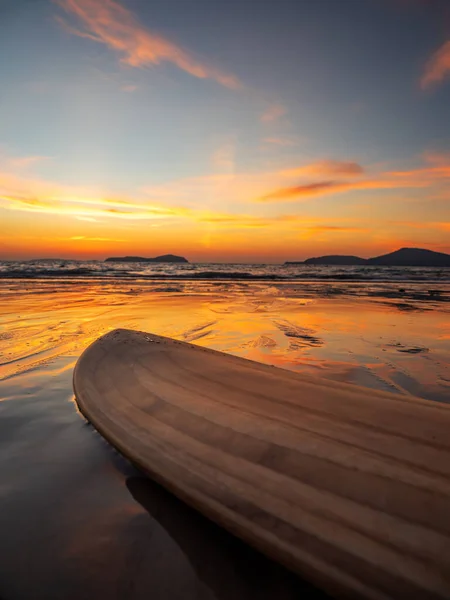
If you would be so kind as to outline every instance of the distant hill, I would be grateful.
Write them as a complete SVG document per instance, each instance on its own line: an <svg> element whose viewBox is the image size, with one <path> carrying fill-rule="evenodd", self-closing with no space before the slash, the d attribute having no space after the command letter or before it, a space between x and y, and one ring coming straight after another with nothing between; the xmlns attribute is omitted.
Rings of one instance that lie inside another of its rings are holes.
<svg viewBox="0 0 450 600"><path fill-rule="evenodd" d="M342 266L351 265L386 266L407 266L450 267L450 255L425 249L413 248L403 248L394 252L373 258L365 259L356 256L336 255L332 255L312 258L308 259L303 262L285 262L286 265L304 264L307 265L338 265Z"/></svg>
<svg viewBox="0 0 450 600"><path fill-rule="evenodd" d="M307 265L333 265L337 266L358 265L362 265L367 264L367 260L356 256L348 255L327 255L325 256L309 258L304 261L288 261L283 264L288 265L298 265L302 264Z"/></svg>
<svg viewBox="0 0 450 600"><path fill-rule="evenodd" d="M304 264L310 264L314 265L317 264L340 265L356 265L365 264L366 260L362 258L356 256L348 255L327 255L329 256L317 257L308 259L304 261Z"/></svg>
<svg viewBox="0 0 450 600"><path fill-rule="evenodd" d="M403 248L394 252L366 260L368 265L404 266L419 266L442 267L450 267L450 255L425 249L413 248Z"/></svg>
<svg viewBox="0 0 450 600"><path fill-rule="evenodd" d="M183 257L170 254L166 254L168 255L163 255L152 258L148 258L136 256L112 257L105 259L105 262L140 262L163 263L188 263L189 261Z"/></svg>

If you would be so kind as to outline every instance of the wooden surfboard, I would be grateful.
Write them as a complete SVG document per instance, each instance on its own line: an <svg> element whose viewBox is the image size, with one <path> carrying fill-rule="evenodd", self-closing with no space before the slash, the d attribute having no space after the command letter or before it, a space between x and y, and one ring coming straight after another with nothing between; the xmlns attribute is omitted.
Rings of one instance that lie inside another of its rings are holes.
<svg viewBox="0 0 450 600"><path fill-rule="evenodd" d="M450 599L450 406L306 376L174 340L140 332L116 330L97 340L81 355L74 372L74 391L81 411L111 444L169 490L219 524L336 597L382 599L391 598Z"/></svg>

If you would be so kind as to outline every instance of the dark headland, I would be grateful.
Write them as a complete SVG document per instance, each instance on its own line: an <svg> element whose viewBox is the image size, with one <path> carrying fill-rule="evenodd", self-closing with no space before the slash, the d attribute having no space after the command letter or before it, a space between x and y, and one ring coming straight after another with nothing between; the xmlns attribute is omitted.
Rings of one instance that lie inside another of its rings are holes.
<svg viewBox="0 0 450 600"><path fill-rule="evenodd" d="M430 267L450 267L450 254L441 253L425 249L413 248L403 248L387 254L372 258L366 259L354 256L337 255L333 255L310 258L304 261L285 262L286 265L297 265L301 264L310 265L338 265L342 266L353 265L382 266L407 266Z"/></svg>
<svg viewBox="0 0 450 600"><path fill-rule="evenodd" d="M285 263L288 264L304 264L317 265L315 264L324 265L322 264L331 265L361 265L366 264L367 260L356 256L348 255L328 255L326 256L310 258L304 261L304 263Z"/></svg>
<svg viewBox="0 0 450 600"><path fill-rule="evenodd" d="M168 254L166 255L163 255L152 258L148 258L136 256L112 257L105 259L105 262L139 262L162 263L188 263L189 261L184 257Z"/></svg>

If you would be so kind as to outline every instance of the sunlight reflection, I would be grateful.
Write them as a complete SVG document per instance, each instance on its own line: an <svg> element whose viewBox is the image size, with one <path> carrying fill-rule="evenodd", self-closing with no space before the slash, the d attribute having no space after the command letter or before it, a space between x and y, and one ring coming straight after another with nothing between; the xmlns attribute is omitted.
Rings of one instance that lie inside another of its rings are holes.
<svg viewBox="0 0 450 600"><path fill-rule="evenodd" d="M275 286L260 284L223 284L199 283L180 286L132 284L120 286L96 282L59 286L37 282L28 284L18 292L5 286L0 290L3 312L0 318L0 380L27 374L43 372L55 377L72 368L79 354L98 337L118 326L151 332L210 347L285 368L388 390L442 400L450 398L450 354L448 316L444 304L441 309L416 310L412 313L378 300L319 297L305 297L292 286Z"/></svg>

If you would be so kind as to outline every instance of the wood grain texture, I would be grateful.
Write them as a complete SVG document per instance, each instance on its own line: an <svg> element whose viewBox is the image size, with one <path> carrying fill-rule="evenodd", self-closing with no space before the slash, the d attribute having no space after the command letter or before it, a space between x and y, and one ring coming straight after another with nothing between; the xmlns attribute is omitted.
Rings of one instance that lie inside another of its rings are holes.
<svg viewBox="0 0 450 600"><path fill-rule="evenodd" d="M159 336L118 329L95 342L81 356L74 371L74 390L80 410L115 447L182 499L241 538L336 597L382 599L391 598L450 599L450 406L309 377Z"/></svg>

